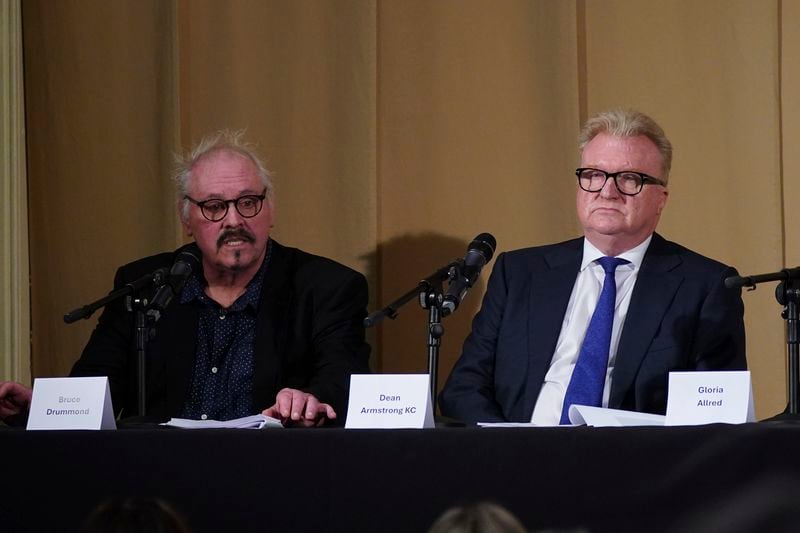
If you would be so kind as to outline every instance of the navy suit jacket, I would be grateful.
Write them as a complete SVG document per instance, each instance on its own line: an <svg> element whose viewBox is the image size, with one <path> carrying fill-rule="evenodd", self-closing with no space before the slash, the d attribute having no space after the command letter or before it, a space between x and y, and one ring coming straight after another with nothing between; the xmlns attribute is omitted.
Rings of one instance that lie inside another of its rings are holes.
<svg viewBox="0 0 800 533"><path fill-rule="evenodd" d="M495 264L481 308L474 320L471 332L440 396L440 407L444 415L469 422L488 421L529 422L552 358L570 297L582 260L583 237L557 244L502 253ZM740 290L724 288L724 278L737 274L734 269L698 254L654 234L639 271L618 346L608 407L662 414L666 411L668 372L684 370L746 370L743 307Z"/></svg>
<svg viewBox="0 0 800 533"><path fill-rule="evenodd" d="M253 387L253 403L256 413L272 405L279 390L285 386L313 393L320 401L333 405L340 423L345 419L350 374L368 372L369 346L365 343L363 323L367 304L367 285L364 276L334 261L281 245L273 240L271 257L264 280L256 320ZM199 307L174 297L156 324L154 339L147 345L146 384L146 405L148 417L167 418L179 416L190 389L195 360ZM106 307L82 355L72 369L71 376L109 376L112 402L116 412L128 417L138 413L137 358L134 334L134 318L119 301ZM165 253L135 261L118 269L114 285L118 288L161 267L169 267L175 260L175 253Z"/></svg>

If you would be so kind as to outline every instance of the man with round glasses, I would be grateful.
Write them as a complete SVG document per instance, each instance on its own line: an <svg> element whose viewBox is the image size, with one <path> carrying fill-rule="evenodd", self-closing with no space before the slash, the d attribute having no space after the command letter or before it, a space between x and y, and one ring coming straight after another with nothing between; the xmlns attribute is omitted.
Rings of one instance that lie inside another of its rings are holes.
<svg viewBox="0 0 800 533"><path fill-rule="evenodd" d="M367 304L367 283L361 274L327 259L284 246L269 237L274 220L273 189L270 175L253 149L242 140L241 134L224 131L206 138L179 162L175 178L181 222L201 253L201 271L192 273L182 290L160 314L152 341L147 345L147 416L226 420L262 412L296 426L315 426L334 419L341 422L345 414L350 374L368 372L369 348L364 339L363 321ZM124 417L138 414L136 356L133 317L120 303L107 306L82 355L71 371L72 376L109 376L114 409ZM114 283L117 288L174 262L183 249L142 259L119 269ZM0 419L26 409L30 402L30 390L12 382L0 384Z"/></svg>
<svg viewBox="0 0 800 533"><path fill-rule="evenodd" d="M668 372L692 370L741 370L746 368L743 308L740 291L724 288L724 278L735 274L735 270L666 240L654 232L667 201L672 148L661 127L647 115L631 110L611 110L589 119L580 134L581 163L577 171L576 206L584 237L570 241L500 254L494 267L483 303L457 362L439 398L443 414L470 422L512 421L548 425L568 424L570 405L589 405L664 414L666 407Z"/></svg>

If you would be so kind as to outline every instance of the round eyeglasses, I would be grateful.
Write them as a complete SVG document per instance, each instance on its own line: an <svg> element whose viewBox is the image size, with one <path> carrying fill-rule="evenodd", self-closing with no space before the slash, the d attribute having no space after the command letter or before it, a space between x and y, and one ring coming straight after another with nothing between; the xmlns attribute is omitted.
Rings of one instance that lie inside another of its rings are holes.
<svg viewBox="0 0 800 533"><path fill-rule="evenodd" d="M266 187L261 195L244 195L235 199L230 200L216 199L214 198L203 201L198 201L186 195L183 197L199 207L203 216L208 220L214 222L220 221L227 216L229 205L233 204L237 212L244 218L251 218L257 215L261 210L263 206L263 202L266 197Z"/></svg>
<svg viewBox="0 0 800 533"><path fill-rule="evenodd" d="M645 184L654 184L666 187L666 182L662 180L643 173L632 171L622 171L611 173L606 172L602 170L593 168L578 168L575 172L578 179L578 183L581 189L587 192L598 192L602 190L606 182L609 178L613 178L617 190L622 194L630 196L634 196L640 193Z"/></svg>

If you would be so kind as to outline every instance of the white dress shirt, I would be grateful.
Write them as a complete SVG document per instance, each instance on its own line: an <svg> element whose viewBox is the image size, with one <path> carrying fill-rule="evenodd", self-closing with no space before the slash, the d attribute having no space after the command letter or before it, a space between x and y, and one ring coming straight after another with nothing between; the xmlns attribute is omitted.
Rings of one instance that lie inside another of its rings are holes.
<svg viewBox="0 0 800 533"><path fill-rule="evenodd" d="M564 317L560 334L549 370L546 375L532 415L531 422L538 425L552 426L559 425L563 404L567 388L580 353L581 346L591 318L600 296L605 276L603 267L595 261L605 255L584 238L583 257L579 273L576 279ZM617 290L608 364L602 402L603 407L607 407L619 339L631 299L632 292L646 251L652 239L652 235L638 246L617 256L630 262L617 266L615 279Z"/></svg>

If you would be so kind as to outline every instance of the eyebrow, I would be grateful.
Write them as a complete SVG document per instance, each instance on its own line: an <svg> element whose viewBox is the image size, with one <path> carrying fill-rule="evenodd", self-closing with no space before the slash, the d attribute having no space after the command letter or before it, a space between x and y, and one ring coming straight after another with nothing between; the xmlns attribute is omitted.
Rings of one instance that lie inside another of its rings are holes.
<svg viewBox="0 0 800 533"><path fill-rule="evenodd" d="M244 196L258 196L262 194L266 194L265 187L259 190L248 189L242 190L237 194L236 198ZM226 199L221 195L211 194L201 201L204 201L215 199L219 199L221 200Z"/></svg>

